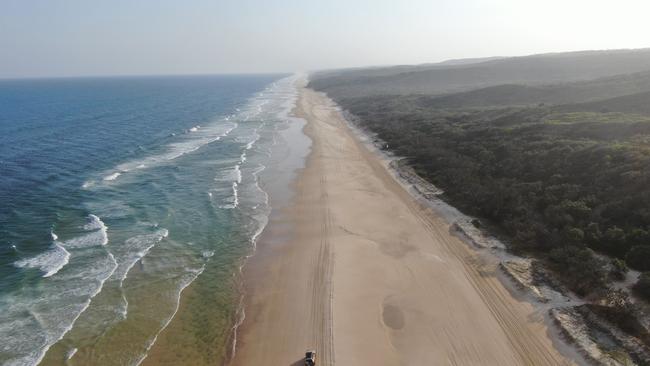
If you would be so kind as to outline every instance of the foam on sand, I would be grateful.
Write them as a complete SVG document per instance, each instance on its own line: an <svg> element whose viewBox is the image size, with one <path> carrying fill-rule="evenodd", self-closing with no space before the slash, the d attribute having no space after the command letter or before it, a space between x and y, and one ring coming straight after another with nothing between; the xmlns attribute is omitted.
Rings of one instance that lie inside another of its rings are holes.
<svg viewBox="0 0 650 366"><path fill-rule="evenodd" d="M202 274L205 269L205 265L197 269L188 269L180 285L179 291L176 300L176 304L173 312L169 318L165 321L160 329L154 336L147 345L145 353L135 362L135 365L140 365L148 355L148 353L151 349L155 343L158 337L167 327L171 322L175 316L179 309L182 292L197 278Z"/></svg>
<svg viewBox="0 0 650 366"><path fill-rule="evenodd" d="M66 355L66 360L70 360L76 353L78 350L77 348L73 348L69 350Z"/></svg>

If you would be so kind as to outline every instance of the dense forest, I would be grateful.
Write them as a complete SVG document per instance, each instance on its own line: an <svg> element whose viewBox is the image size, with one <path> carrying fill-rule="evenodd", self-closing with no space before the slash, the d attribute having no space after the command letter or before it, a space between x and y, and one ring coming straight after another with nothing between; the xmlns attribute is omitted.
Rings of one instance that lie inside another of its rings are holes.
<svg viewBox="0 0 650 366"><path fill-rule="evenodd" d="M474 59L423 65L326 71L315 74L312 80L312 87L340 97L354 97L364 95L430 94L458 92L485 87L509 84L536 86L548 84L586 81L612 76L642 72L650 70L650 49L634 50L592 51L544 54L521 57Z"/></svg>
<svg viewBox="0 0 650 366"><path fill-rule="evenodd" d="M421 176L445 191L444 198L467 213L477 216L494 227L507 239L513 250L534 255L546 262L579 295L605 296L610 282L622 279L628 267L642 272L650 270L650 93L644 92L644 78L635 76L609 77L593 82L584 81L535 87L511 84L446 95L412 94L377 95L373 93L350 93L351 87L341 93L325 88L327 79L318 79L310 86L325 91L385 143L387 148L406 158ZM650 274L644 274L636 287L640 294L650 297ZM602 96L610 90L610 98L594 101L595 97Z"/></svg>

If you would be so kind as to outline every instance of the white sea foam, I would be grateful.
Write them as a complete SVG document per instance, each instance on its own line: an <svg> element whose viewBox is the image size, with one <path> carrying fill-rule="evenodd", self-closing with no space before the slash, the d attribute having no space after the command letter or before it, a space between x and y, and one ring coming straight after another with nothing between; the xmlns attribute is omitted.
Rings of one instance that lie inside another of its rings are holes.
<svg viewBox="0 0 650 366"><path fill-rule="evenodd" d="M179 158L185 155L196 151L207 144L218 141L222 138L229 135L231 131L237 128L238 124L230 120L245 121L257 120L271 100L284 100L283 109L280 113L280 118L285 118L291 109L286 106L295 103L295 91L288 91L296 78L295 76L286 79L279 83L275 83L258 94L243 107L237 107L234 115L223 116L220 120L205 126L197 125L187 130L188 134L179 136L180 141L173 142L166 146L166 151L139 159L122 163L104 174L104 181L114 181L124 173L156 166ZM247 142L245 149L250 150L260 137L256 128L253 140ZM84 184L84 188L91 188L95 182L90 181ZM241 162L246 160L247 156L243 155Z"/></svg>
<svg viewBox="0 0 650 366"><path fill-rule="evenodd" d="M234 174L235 182L239 184L241 183L242 179L242 173L240 168L240 164L236 164L234 168Z"/></svg>
<svg viewBox="0 0 650 366"><path fill-rule="evenodd" d="M78 350L77 348L73 348L69 350L66 355L66 360L70 360L77 352Z"/></svg>
<svg viewBox="0 0 650 366"><path fill-rule="evenodd" d="M262 233L268 223L268 215L264 214L262 215L258 215L256 216L258 224L257 228L251 237L250 242L253 246L255 249L257 245L257 241L259 237Z"/></svg>
<svg viewBox="0 0 650 366"><path fill-rule="evenodd" d="M70 254L65 248L55 241L52 247L46 251L33 257L20 260L14 263L15 266L21 268L35 268L43 272L43 277L48 277L52 276L61 270L69 262Z"/></svg>
<svg viewBox="0 0 650 366"><path fill-rule="evenodd" d="M262 233L268 222L268 212L264 212L260 213L257 213L253 215L259 225L251 237L250 241L254 248L256 248L258 236ZM264 205L270 212L269 200L269 196L267 192L260 187L259 182L259 174L266 169L267 166L261 165L253 172L253 176L255 181L255 186L258 191L263 194L264 198ZM258 206L259 205L255 205L254 209L257 210Z"/></svg>
<svg viewBox="0 0 650 366"><path fill-rule="evenodd" d="M229 135L231 131L238 127L236 123L222 120L205 127L197 126L191 128L188 132L193 132L189 135L179 136L180 141L173 142L163 148L165 151L139 159L126 162L118 165L108 173L106 173L105 178L111 178L115 181L120 175L125 173L157 166L168 162L193 152L208 144L218 141L224 137ZM115 177L116 172L120 173Z"/></svg>
<svg viewBox="0 0 650 366"><path fill-rule="evenodd" d="M161 228L154 233L135 236L130 238L125 241L124 246L128 249L129 253L124 257L120 258L120 262L118 267L114 273L114 277L119 279L121 287L129 272L142 258L146 256L153 247L169 235L168 229Z"/></svg>
<svg viewBox="0 0 650 366"><path fill-rule="evenodd" d="M88 222L82 228L88 232L85 234L65 241L63 244L66 248L82 248L96 246L105 246L109 241L107 232L108 228L98 216L91 214L87 218Z"/></svg>
<svg viewBox="0 0 650 366"><path fill-rule="evenodd" d="M230 196L224 199L225 203L219 206L221 208L232 209L238 207L239 203L239 186L242 182L241 162L236 164L231 168L222 170L217 176L214 180L221 183L224 182L230 182ZM225 191L225 189L221 187L218 187L213 190L216 191Z"/></svg>
<svg viewBox="0 0 650 366"><path fill-rule="evenodd" d="M247 143L245 147L246 150L250 150L258 139L259 137L259 136L258 134L258 138L255 139Z"/></svg>
<svg viewBox="0 0 650 366"><path fill-rule="evenodd" d="M115 172L109 175L104 177L103 180L106 181L112 181L118 178L122 173L120 172Z"/></svg>
<svg viewBox="0 0 650 366"><path fill-rule="evenodd" d="M88 222L84 225L84 229L87 230L101 230L106 231L107 229L106 225L103 223L99 217L93 214L89 214L88 217L89 222Z"/></svg>
<svg viewBox="0 0 650 366"><path fill-rule="evenodd" d="M259 237L268 223L268 218L271 208L269 205L269 197L266 191L261 188L259 180L259 175L266 167L261 164L252 173L254 180L256 190L264 196L264 204L257 204L252 206L254 212L252 216L256 220L257 225L250 239L251 243L255 249ZM278 97L284 102L281 110L277 111L276 117L287 120L289 113L295 104L297 97L296 91L293 85L297 77L297 75L274 83L264 91L271 93L279 93ZM238 328L243 322L245 318L245 314L243 306L243 293L242 295L238 312L238 319L232 328L233 336L233 340L231 346L231 357L234 357L237 347L237 334ZM257 140L253 140L246 146L246 150L250 149ZM276 144L275 134L271 134L272 144ZM269 148L267 155L271 156L272 152ZM240 266L240 273L245 263ZM257 151L261 153L266 153L263 151ZM268 98L274 98L272 95Z"/></svg>
<svg viewBox="0 0 650 366"><path fill-rule="evenodd" d="M101 276L97 281L98 285L95 290L90 292L86 301L82 304L80 309L69 324L63 330L55 340L44 347L36 363L34 364L39 364L51 346L59 341L71 330L78 319L87 309L95 296L100 293L106 280L110 277L117 267L117 263L111 252L107 252L108 257L112 263L110 267L105 270L105 276ZM88 278L88 273L82 273L83 278Z"/></svg>
<svg viewBox="0 0 650 366"><path fill-rule="evenodd" d="M48 285L28 290L21 290L0 299L0 308L4 309L0 317L0 350L0 354L11 358L3 360L3 365L36 365L40 363L49 348L63 338L67 332L71 330L77 320L89 306L93 298L102 290L105 280L110 277L117 266L114 256L101 247L97 247L103 254L98 253L89 257L91 253L80 254L75 266L48 279Z"/></svg>
<svg viewBox="0 0 650 366"><path fill-rule="evenodd" d="M242 156L242 161L246 161L246 152L251 149L255 144L261 137L260 133L259 135L259 130L266 124L263 122L253 131L253 135L251 139L246 143L244 151L241 156Z"/></svg>
<svg viewBox="0 0 650 366"><path fill-rule="evenodd" d="M60 271L63 267L69 263L70 253L62 246L57 241L58 237L52 230L50 234L53 242L51 247L47 251L30 258L20 260L14 263L15 266L21 268L36 268L43 272L43 277L49 277ZM11 246L16 249L15 245Z"/></svg>
<svg viewBox="0 0 650 366"><path fill-rule="evenodd" d="M239 204L238 185L239 184L235 181L236 182L232 182L232 195L224 200L228 203L219 206L220 208L231 209L237 208Z"/></svg>
<svg viewBox="0 0 650 366"><path fill-rule="evenodd" d="M264 200L264 204L268 206L269 200L269 196L267 192L262 189L259 183L259 177L260 173L264 171L267 167L261 164L258 168L254 170L252 174L254 178L255 182L256 189L263 194L265 198Z"/></svg>
<svg viewBox="0 0 650 366"><path fill-rule="evenodd" d="M238 188L238 184L237 182L233 182L232 188L233 190L233 204L232 202L233 208L234 208L238 207L239 203Z"/></svg>
<svg viewBox="0 0 650 366"><path fill-rule="evenodd" d="M123 301L123 305L121 309L119 308L115 310L121 315L122 319L127 319L128 315L128 311L129 303L126 297L123 287L120 287L121 297Z"/></svg>

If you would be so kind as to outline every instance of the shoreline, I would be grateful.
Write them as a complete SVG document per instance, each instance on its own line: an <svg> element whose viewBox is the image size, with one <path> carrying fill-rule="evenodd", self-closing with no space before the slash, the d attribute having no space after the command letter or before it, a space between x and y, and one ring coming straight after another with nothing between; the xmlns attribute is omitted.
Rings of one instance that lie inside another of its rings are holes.
<svg viewBox="0 0 650 366"><path fill-rule="evenodd" d="M264 361L276 364L297 364L305 349L317 347L321 364L334 364L334 357L343 364L365 363L400 364L419 359L454 360L458 363L519 364L533 361L537 364L574 364L555 349L556 343L531 304L517 300L501 282L497 272L471 268L482 260L451 233L444 219L424 207L390 173L381 158L356 136L336 105L324 95L302 88L294 115L308 119L304 131L314 142L306 164L293 184L294 196L289 207L273 214L261 238L257 251L244 270L246 318L239 330L238 349L232 364L243 365ZM440 304L436 295L422 291L431 286L448 293L448 301ZM395 211L404 216L405 224L390 228L395 220ZM444 271L432 269L432 261L447 267ZM432 330L420 325L435 322L441 327ZM310 281L301 281L302 275L311 275ZM452 315L460 309L470 310L460 315ZM412 229L401 233L400 226ZM469 325L467 316L475 318ZM364 216L376 216L374 221ZM370 175L359 175L360 170Z"/></svg>
<svg viewBox="0 0 650 366"><path fill-rule="evenodd" d="M277 260L282 260L283 254L295 254L295 249L300 249L285 243L294 242L301 236L290 229L301 224L295 224L296 218L287 219L299 210L308 211L305 216L316 222L320 221L320 210L312 211L303 206L296 211L296 202L299 196L303 196L312 190L309 184L301 184L303 175L309 170L314 170L313 157L314 151L319 149L319 144L312 139L310 134L311 126L306 122L300 130L311 141L302 166L293 171L295 175L290 184L290 195L284 205L274 207L265 230L261 233L255 253L248 259L244 267L244 307L242 311L245 315L243 323L238 327L237 348L233 357L228 364L242 364L269 363L274 364L273 359L277 362L278 357L289 356L282 361L303 365L299 354L292 354L288 352L275 353L269 358L269 352L260 352L253 355L246 352L251 343L262 347L267 351L274 347L264 347L263 343L250 340L250 333L259 330L264 334L261 338L271 337L274 332L273 327L260 327L257 319L269 313L284 313L285 320L291 317L291 311L285 313L284 310L302 310L281 306L283 300L276 298L269 302L274 309L265 309L264 301L257 301L258 298L274 297L274 287L265 286L276 281L273 279L280 279L286 283L294 280L295 286L281 286L280 291L291 294L281 298L298 298L303 291L307 294L308 286L300 286L301 278L314 276L308 269L304 267L295 272L303 276L286 276L279 272L288 266L277 265ZM291 113L293 118L305 120L297 101ZM299 343L302 337L309 338L305 332L294 335L292 341ZM298 253L300 258L310 257L305 253ZM323 354L319 351L319 362L323 363ZM299 82L296 88L301 89L304 82ZM308 310L310 311L318 304L312 303ZM303 307L301 314L303 320L306 312ZM310 225L305 222L303 228Z"/></svg>
<svg viewBox="0 0 650 366"><path fill-rule="evenodd" d="M246 318L243 309L243 297L245 292L242 272L248 261L256 252L257 243L268 222L269 216L278 202L270 198L270 190L274 196L282 196L292 179L281 175L283 171L291 168L295 161L287 161L281 158L287 154L287 147L291 139L291 131L297 129L289 120L295 97L292 97L293 85L297 77L293 75L274 82L256 96L268 91L271 95L267 98L273 102L279 101L269 111L268 122L263 121L253 132L258 136L247 144L245 150L240 157L240 164L253 159L253 165L248 168L249 186L244 185L243 205L248 209L240 214L253 224L249 237L233 237L234 242L239 242L245 239L245 246L239 259L225 267L211 267L213 272L227 273L227 278L223 285L229 289L215 294L216 298L209 299L210 292L206 293L206 289L215 286L209 283L215 274L204 275L192 282L183 292L176 312L164 329L159 332L157 338L139 364L143 365L184 364L214 364L214 360L221 360L223 364L227 364L233 355L237 342L238 325ZM200 314L207 311L208 306L220 308L229 316L215 320L211 338L199 333L201 326L196 326L196 321L205 316ZM255 145L255 152L252 157L245 154ZM267 179L276 181L272 186L264 183ZM258 106L260 113L262 106L269 103L265 101ZM273 95L276 89L279 95ZM262 200L255 204L257 198ZM280 83L282 88L276 88Z"/></svg>

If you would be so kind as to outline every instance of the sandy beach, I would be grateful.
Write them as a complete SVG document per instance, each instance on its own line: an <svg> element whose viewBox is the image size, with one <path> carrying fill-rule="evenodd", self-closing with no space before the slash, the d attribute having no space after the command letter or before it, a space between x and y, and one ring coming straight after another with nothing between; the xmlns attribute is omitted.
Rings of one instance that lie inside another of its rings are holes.
<svg viewBox="0 0 650 366"><path fill-rule="evenodd" d="M379 157L357 140L333 102L324 95L302 88L294 114L308 121L304 131L313 141L311 153L293 185L294 195L289 205L274 213L259 242L257 251L245 267L245 319L239 328L233 365L301 365L305 349L316 349L320 365L566 365L575 364L556 349L550 332L543 322L543 314L527 302L514 298L496 276L496 266L485 262L464 243L450 233L450 225L421 205L392 177Z"/></svg>

